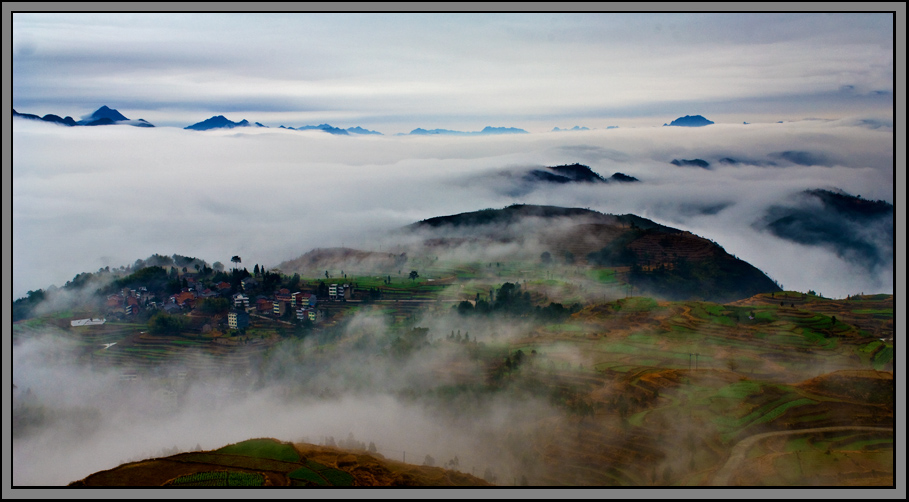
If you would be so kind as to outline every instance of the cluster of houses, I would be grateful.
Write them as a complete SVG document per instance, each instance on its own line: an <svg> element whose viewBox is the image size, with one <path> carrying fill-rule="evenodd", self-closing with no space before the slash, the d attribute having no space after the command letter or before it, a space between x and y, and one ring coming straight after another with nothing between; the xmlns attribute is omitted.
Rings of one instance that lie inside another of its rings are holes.
<svg viewBox="0 0 909 502"><path fill-rule="evenodd" d="M231 298L232 309L228 315L228 326L232 329L243 329L249 325L250 314L254 313L261 316L273 316L279 318L284 318L289 310L293 311L295 318L300 321L307 320L316 323L322 321L324 317L323 311L316 308L318 300L315 294L299 292L291 293L289 289L282 288L271 298L261 295L252 302L249 296L242 292L234 294Z"/></svg>
<svg viewBox="0 0 909 502"><path fill-rule="evenodd" d="M138 314L141 309L150 310L163 310L171 314L183 312L193 309L198 299L222 297L230 292L232 286L226 282L222 282L211 288L202 288L195 284L195 278L186 273L187 283L193 285L183 288L180 292L161 298L154 293L150 292L144 286L136 289L124 288L118 293L107 295L106 304L108 312L115 314L120 313L130 316Z"/></svg>
<svg viewBox="0 0 909 502"><path fill-rule="evenodd" d="M253 300L247 292L258 289L258 281L252 277L245 278L240 284L241 292L230 295L232 289L229 283L223 282L207 287L203 286L194 274L187 273L180 277L186 281L186 286L181 291L162 298L148 291L146 287L140 287L136 289L124 288L118 293L108 295L106 302L108 314L134 316L142 310L161 310L173 314L191 311L200 299L215 298L230 298L230 311L228 315L228 328L233 329L243 329L249 325L251 314L286 319L288 310L292 311L295 318L300 321L307 319L316 324L324 319L324 312L316 308L318 301L316 293L292 292L286 288L282 288L271 296L259 295ZM343 302L351 299L353 288L348 284L332 284L327 287L327 298L322 299L333 302Z"/></svg>

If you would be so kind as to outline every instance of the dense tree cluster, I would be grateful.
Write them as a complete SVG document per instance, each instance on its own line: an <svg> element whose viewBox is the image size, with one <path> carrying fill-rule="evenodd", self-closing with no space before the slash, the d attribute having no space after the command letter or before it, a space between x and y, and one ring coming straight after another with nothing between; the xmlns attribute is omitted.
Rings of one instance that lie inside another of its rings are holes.
<svg viewBox="0 0 909 502"><path fill-rule="evenodd" d="M45 294L44 290L39 289L35 291L28 291L27 296L16 300L13 302L12 313L13 322L32 317L35 307L45 299Z"/></svg>
<svg viewBox="0 0 909 502"><path fill-rule="evenodd" d="M484 299L478 298L475 305L468 301L463 301L453 307L460 315L481 315L502 314L520 317L526 317L531 316L547 322L559 322L582 308L578 303L566 308L560 303L551 302L548 306L534 306L529 292L521 290L520 284L506 283L490 296L495 298L491 303Z"/></svg>
<svg viewBox="0 0 909 502"><path fill-rule="evenodd" d="M158 335L178 335L186 326L186 320L183 316L171 315L164 312L159 312L152 317L148 323L150 333Z"/></svg>

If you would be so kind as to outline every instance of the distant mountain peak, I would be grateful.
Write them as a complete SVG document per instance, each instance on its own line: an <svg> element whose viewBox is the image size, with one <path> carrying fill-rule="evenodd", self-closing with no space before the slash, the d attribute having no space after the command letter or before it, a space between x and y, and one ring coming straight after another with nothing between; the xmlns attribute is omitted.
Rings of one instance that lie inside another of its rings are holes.
<svg viewBox="0 0 909 502"><path fill-rule="evenodd" d="M42 121L55 123L68 126L90 126L109 125L123 123L139 127L154 127L154 125L143 119L131 120L126 117L116 110L104 105L90 115L84 117L81 121L77 121L68 115L64 118L54 114L47 114L42 117L31 114L21 114L13 110L13 116Z"/></svg>
<svg viewBox="0 0 909 502"><path fill-rule="evenodd" d="M691 116L687 115L675 120L668 124L664 124L664 126L699 127L714 124L714 122L709 120L704 117L700 115Z"/></svg>
<svg viewBox="0 0 909 502"><path fill-rule="evenodd" d="M239 122L235 122L231 121L222 115L217 115L198 123L186 127L183 129L194 130L206 130L222 128L227 129L238 127L250 127L248 120L244 119Z"/></svg>
<svg viewBox="0 0 909 502"><path fill-rule="evenodd" d="M627 175L623 173L617 172L610 177L607 181L611 182L615 181L616 182L640 182L640 180L632 176Z"/></svg>
<svg viewBox="0 0 909 502"><path fill-rule="evenodd" d="M97 119L108 118L114 121L124 121L129 119L120 113L120 112L105 105L103 105L90 116L93 119Z"/></svg>
<svg viewBox="0 0 909 502"><path fill-rule="evenodd" d="M709 169L710 163L702 159L696 159L673 159L670 163L676 166L691 166Z"/></svg>
<svg viewBox="0 0 909 502"><path fill-rule="evenodd" d="M129 119L116 110L104 105L90 115L79 121L78 124L91 126L100 125L108 125L122 121L129 121Z"/></svg>
<svg viewBox="0 0 909 502"><path fill-rule="evenodd" d="M487 126L477 134L528 134L528 131L519 128L511 127L497 127Z"/></svg>

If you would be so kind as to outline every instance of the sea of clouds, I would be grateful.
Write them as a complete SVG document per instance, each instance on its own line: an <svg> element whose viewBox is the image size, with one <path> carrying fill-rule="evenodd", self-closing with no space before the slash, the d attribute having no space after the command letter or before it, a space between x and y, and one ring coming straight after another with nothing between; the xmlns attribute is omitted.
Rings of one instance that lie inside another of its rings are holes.
<svg viewBox="0 0 909 502"><path fill-rule="evenodd" d="M580 207L613 214L631 213L714 240L732 254L755 265L788 289L820 292L830 297L893 291L892 265L870 270L828 248L786 242L755 225L772 205L796 205L796 193L813 188L840 189L867 199L893 201L893 131L887 120L845 119L762 124L717 124L701 128L647 127L473 137L415 136L336 136L317 131L298 132L270 128L199 132L167 127L141 128L122 126L71 128L16 118L13 133L13 294L16 299L33 290L62 285L79 273L130 264L153 254L178 254L226 263L237 254L250 269L254 263L271 267L318 247L344 246L372 250L388 249L387 232L422 219L519 203ZM530 169L581 162L606 178L617 172L641 179L641 183L529 185L520 178ZM674 159L703 159L710 163L709 169L669 164ZM735 158L735 166L718 162L721 158Z"/></svg>

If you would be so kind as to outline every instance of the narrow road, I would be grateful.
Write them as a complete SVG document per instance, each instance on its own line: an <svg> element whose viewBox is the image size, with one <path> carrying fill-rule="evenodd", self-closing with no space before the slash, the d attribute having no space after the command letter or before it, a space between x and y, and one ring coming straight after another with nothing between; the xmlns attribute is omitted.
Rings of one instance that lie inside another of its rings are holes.
<svg viewBox="0 0 909 502"><path fill-rule="evenodd" d="M733 472L735 472L743 461L748 450L759 441L765 438L775 436L840 431L868 431L893 432L892 428L865 427L863 426L834 426L808 429L780 431L764 433L751 436L741 441L734 446L727 461L721 469L714 475L713 486L729 486L728 482Z"/></svg>

